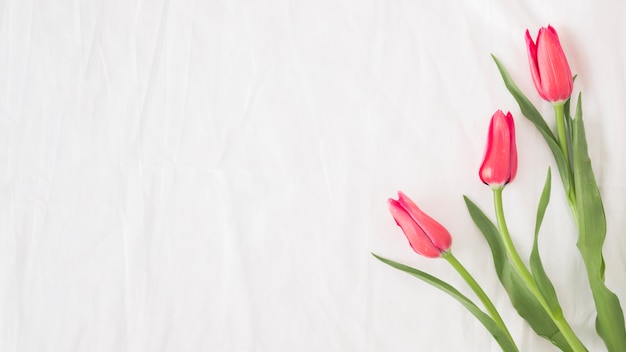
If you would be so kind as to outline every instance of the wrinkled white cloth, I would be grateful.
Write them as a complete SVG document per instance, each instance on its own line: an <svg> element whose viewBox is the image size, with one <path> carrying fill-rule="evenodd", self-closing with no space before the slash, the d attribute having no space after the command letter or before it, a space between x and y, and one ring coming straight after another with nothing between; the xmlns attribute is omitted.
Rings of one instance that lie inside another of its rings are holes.
<svg viewBox="0 0 626 352"><path fill-rule="evenodd" d="M608 224L605 252L607 285L626 303L626 278L623 273L626 256L626 170L624 159L626 124L626 4L616 1L503 2L495 0L467 1L168 1L73 1L5 0L0 7L0 352L96 351L145 352L162 351L500 351L498 345L480 323L451 297L372 258L371 252L420 268L447 281L476 301L471 291L445 261L422 258L413 253L386 209L386 200L401 189L452 232L454 252L492 297L522 351L551 351L551 343L536 337L511 306L496 277L488 247L464 209L463 193L492 215L491 192L477 179L490 117L496 109L511 111L516 120L519 155L519 177L505 190L504 203L513 238L524 258L530 254L536 207L548 167L553 167L553 193L540 238L541 254L571 325L592 352L605 350L594 330L594 308L576 243L576 232L550 152L537 131L525 120L503 84L489 53L498 56L521 88L553 124L551 106L536 95L528 68L523 32L552 24L558 33L576 78L575 95L582 90L590 153L604 200Z"/></svg>

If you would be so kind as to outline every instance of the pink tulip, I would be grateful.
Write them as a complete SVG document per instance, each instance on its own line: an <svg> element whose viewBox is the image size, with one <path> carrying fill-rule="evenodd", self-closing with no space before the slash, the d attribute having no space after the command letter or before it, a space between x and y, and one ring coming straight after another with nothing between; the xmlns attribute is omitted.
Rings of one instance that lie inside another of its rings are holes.
<svg viewBox="0 0 626 352"><path fill-rule="evenodd" d="M433 258L440 257L442 253L446 251L450 248L452 240L448 231L439 223L420 210L414 202L401 192L398 192L398 200L388 199L388 207L398 226L400 226L407 238L412 249L417 253L426 257Z"/></svg>
<svg viewBox="0 0 626 352"><path fill-rule="evenodd" d="M532 76L534 84L540 96L545 100L552 102L559 102L567 100L571 95L573 88L573 80L569 65L560 43L558 36L553 27L549 26L546 28L540 28L535 44L533 41L527 29L525 37L528 51L528 57Z"/></svg>
<svg viewBox="0 0 626 352"><path fill-rule="evenodd" d="M480 178L485 184L489 185L493 188L501 187L513 180L516 174L517 168L517 155L515 137L515 128L513 118L509 111L505 116L501 110L497 110L492 117L490 124L487 145L484 159L479 171Z"/></svg>

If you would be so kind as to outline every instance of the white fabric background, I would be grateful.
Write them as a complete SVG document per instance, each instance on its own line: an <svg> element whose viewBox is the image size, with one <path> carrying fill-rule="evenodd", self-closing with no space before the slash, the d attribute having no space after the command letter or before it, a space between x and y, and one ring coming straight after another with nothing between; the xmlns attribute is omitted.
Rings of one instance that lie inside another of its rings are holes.
<svg viewBox="0 0 626 352"><path fill-rule="evenodd" d="M510 110L516 118L520 161L518 178L505 191L505 205L515 242L526 259L531 248L535 209L548 166L553 165L553 195L541 236L541 250L568 319L592 352L605 350L593 329L594 311L581 260L575 247L576 233L551 156L540 135L524 118L503 85L489 54L494 53L503 61L521 88L552 122L551 106L539 99L530 80L523 34L550 23L557 28L577 79L574 92L583 91L590 152L605 202L609 231L605 249L607 283L626 303L625 170L626 98L626 4L618 1L353 1L204 1L198 0L88 1L0 0L0 351L499 351L499 347L482 326L452 298L407 275L375 261L370 251L412 265L447 280L469 296L475 297L445 261L422 258L413 253L386 209L386 200L400 188L453 233L453 251L489 292L523 351L551 351L553 346L535 336L512 308L495 275L487 245L467 214L461 196L465 193L491 214L491 192L477 178L490 117L496 109Z"/></svg>

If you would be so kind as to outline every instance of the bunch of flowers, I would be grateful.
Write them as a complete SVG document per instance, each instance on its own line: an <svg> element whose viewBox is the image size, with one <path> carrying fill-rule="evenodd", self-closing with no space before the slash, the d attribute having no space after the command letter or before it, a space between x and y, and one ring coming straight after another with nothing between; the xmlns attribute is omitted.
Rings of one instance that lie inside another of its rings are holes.
<svg viewBox="0 0 626 352"><path fill-rule="evenodd" d="M574 80L556 31L550 26L540 29L535 42L526 30L526 43L531 75L538 94L555 108L556 135L538 111L512 80L502 63L493 57L508 91L513 95L523 115L534 124L544 138L555 159L568 203L578 230L578 247L584 263L596 310L596 330L610 352L626 351L626 331L623 312L618 297L605 285L602 249L606 234L606 221L599 190L588 153L582 110L581 94L577 98L574 116L569 113ZM505 217L502 198L506 185L515 179L517 168L517 156L514 119L511 114L497 110L491 119L485 155L478 176L493 191L495 223L471 200L465 196L466 205L471 217L485 238L492 253L496 274L510 298L511 304L537 334L551 341L555 346L564 351L588 351L565 319L554 288L543 267L538 248L538 235L551 194L551 173L549 168L537 211L533 245L528 266L522 260L510 236ZM398 191L398 199L389 199L388 206L393 217L406 236L412 249L420 255L431 258L443 258L460 274L482 303L483 309L451 285L420 270L374 255L378 259L395 268L408 273L448 293L469 310L489 331L504 351L519 351L516 343L492 302L472 276L454 256L451 250L452 237L446 228L425 213L404 193Z"/></svg>

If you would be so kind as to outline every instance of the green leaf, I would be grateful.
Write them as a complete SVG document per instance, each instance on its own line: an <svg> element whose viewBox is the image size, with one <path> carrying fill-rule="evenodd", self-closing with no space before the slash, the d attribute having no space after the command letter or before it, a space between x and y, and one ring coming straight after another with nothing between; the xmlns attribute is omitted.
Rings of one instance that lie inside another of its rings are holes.
<svg viewBox="0 0 626 352"><path fill-rule="evenodd" d="M566 101L564 105L564 111L566 127L569 137L570 143L573 138L573 125L572 127L573 121L570 111L571 99L571 95Z"/></svg>
<svg viewBox="0 0 626 352"><path fill-rule="evenodd" d="M545 184L540 199L537 212L533 246L530 258L530 266L535 281L542 295L548 304L553 314L560 316L562 312L555 290L551 282L544 269L540 256L538 246L538 236L548 203L550 199L551 185L551 173L549 168Z"/></svg>
<svg viewBox="0 0 626 352"><path fill-rule="evenodd" d="M481 209L466 196L464 196L464 200L468 209L469 214L487 241L492 253L496 273L499 278L503 278L503 271L506 266L510 266L507 261L505 246L500 236L498 229L488 217L484 213Z"/></svg>
<svg viewBox="0 0 626 352"><path fill-rule="evenodd" d="M560 149L557 139L550 129L546 122L539 112L530 101L520 90L510 76L503 64L492 54L492 57L496 64L504 82L506 87L517 102L523 115L535 125L546 141L554 156L563 184L565 188L566 194L570 194L570 177L569 168L567 164L567 160Z"/></svg>
<svg viewBox="0 0 626 352"><path fill-rule="evenodd" d="M497 228L493 223L476 204L471 201L468 197L463 196L470 215L477 226L487 241L492 253L496 273L498 277L510 298L512 304L520 316L525 319L534 331L539 335L549 340L556 346L563 351L572 351L571 347L546 311L525 284L523 280L507 259L504 245Z"/></svg>
<svg viewBox="0 0 626 352"><path fill-rule="evenodd" d="M473 314L485 327L488 330L504 351L518 351L515 344L501 327L496 324L494 320L469 299L455 288L447 283L431 275L419 270L379 256L373 253L371 254L382 262L407 273L445 292L454 298Z"/></svg>
<svg viewBox="0 0 626 352"><path fill-rule="evenodd" d="M575 117L573 121L573 169L576 192L577 220L579 235L577 245L584 261L597 312L596 329L599 335L604 341L609 351L623 351L626 346L626 331L623 312L618 297L605 286L604 279L604 260L602 254L602 249L606 235L606 221L599 189L596 182L588 152L586 137L582 115L582 107L581 96L579 93Z"/></svg>
<svg viewBox="0 0 626 352"><path fill-rule="evenodd" d="M503 79L506 87L518 103L523 114L532 122L537 126L544 135L556 141L556 138L539 112L525 95L519 89L510 76L503 64L493 55L492 56Z"/></svg>

